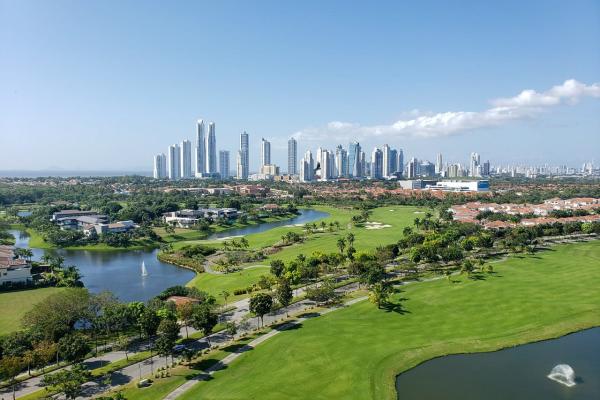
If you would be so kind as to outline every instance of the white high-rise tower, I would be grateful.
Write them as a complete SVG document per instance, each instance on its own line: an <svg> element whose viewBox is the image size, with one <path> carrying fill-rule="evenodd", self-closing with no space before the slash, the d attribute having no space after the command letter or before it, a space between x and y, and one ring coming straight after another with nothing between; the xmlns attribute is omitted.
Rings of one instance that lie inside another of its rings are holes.
<svg viewBox="0 0 600 400"><path fill-rule="evenodd" d="M297 168L297 142L294 138L290 138L288 141L288 175L295 175L298 173Z"/></svg>
<svg viewBox="0 0 600 400"><path fill-rule="evenodd" d="M168 147L168 165L167 170L168 174L168 178L175 180L180 178L180 148L178 144L174 144Z"/></svg>
<svg viewBox="0 0 600 400"><path fill-rule="evenodd" d="M237 166L237 179L247 179L249 174L249 135L244 131L240 136L240 149L238 153Z"/></svg>
<svg viewBox="0 0 600 400"><path fill-rule="evenodd" d="M189 140L183 140L180 145L180 176L185 179L192 178L193 174L192 173L192 164L191 149L192 145Z"/></svg>
<svg viewBox="0 0 600 400"><path fill-rule="evenodd" d="M159 154L157 154L154 158L154 162L153 177L156 179L165 179L167 176L167 168L166 155L163 153Z"/></svg>

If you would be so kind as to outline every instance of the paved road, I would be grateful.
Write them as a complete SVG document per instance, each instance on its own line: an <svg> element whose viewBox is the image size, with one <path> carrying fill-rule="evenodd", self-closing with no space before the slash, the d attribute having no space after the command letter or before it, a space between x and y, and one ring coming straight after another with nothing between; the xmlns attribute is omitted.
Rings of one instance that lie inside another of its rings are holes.
<svg viewBox="0 0 600 400"><path fill-rule="evenodd" d="M166 365L165 358L156 356L127 367L112 374L110 387L122 385L150 374L157 369ZM245 299L229 304L235 308L219 316L222 322L236 322L239 326L238 330L240 334L250 331L258 327L258 318L248 318L249 310L249 299ZM264 324L267 325L276 322L285 318L287 313L292 314L299 313L314 306L313 302L306 300L294 303L285 309L280 309L264 316ZM91 370L125 358L125 351L113 351L85 360L84 364ZM16 392L16 397L21 397L44 388L41 384L42 376L28 379L19 385ZM100 385L96 382L90 382L84 385L88 388L86 398L110 388L108 386ZM227 343L231 338L221 332L209 336L210 345ZM188 347L198 350L208 347L208 342L205 338L189 343ZM0 399L12 397L11 387L0 389ZM350 284L336 290L341 293L358 289L358 284ZM305 287L295 290L295 296L305 293ZM189 334L196 333L195 329L188 327ZM185 327L180 332L182 337L186 337ZM130 357L135 352L129 352ZM146 350L146 347L139 350Z"/></svg>

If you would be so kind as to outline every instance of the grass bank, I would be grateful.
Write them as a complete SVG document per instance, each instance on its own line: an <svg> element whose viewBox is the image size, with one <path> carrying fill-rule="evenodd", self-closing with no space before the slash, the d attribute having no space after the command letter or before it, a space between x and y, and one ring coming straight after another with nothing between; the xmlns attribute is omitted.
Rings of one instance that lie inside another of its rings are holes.
<svg viewBox="0 0 600 400"><path fill-rule="evenodd" d="M392 298L392 306L380 311L373 304L362 302L322 317L306 321L297 329L283 332L235 361L226 369L215 374L212 380L199 383L180 399L236 399L257 398L266 399L295 398L328 399L333 398L356 399L396 399L394 376L428 359L454 353L489 351L558 336L600 324L600 242L563 245L529 256L512 257L495 265L496 272L479 281L462 277L410 285Z"/></svg>
<svg viewBox="0 0 600 400"><path fill-rule="evenodd" d="M49 296L63 290L63 288L48 287L42 288L5 292L0 292L0 336L21 329L20 322L23 316L37 304L43 301Z"/></svg>

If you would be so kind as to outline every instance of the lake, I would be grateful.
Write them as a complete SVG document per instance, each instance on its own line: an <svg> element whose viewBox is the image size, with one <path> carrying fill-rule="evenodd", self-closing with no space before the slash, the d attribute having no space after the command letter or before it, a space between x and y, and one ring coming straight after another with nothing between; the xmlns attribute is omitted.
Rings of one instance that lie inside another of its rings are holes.
<svg viewBox="0 0 600 400"><path fill-rule="evenodd" d="M235 236L242 236L250 234L263 232L275 228L283 226L309 223L329 216L328 213L311 209L303 209L300 214L290 219L247 226L247 227L232 229L212 234L206 239L211 240Z"/></svg>
<svg viewBox="0 0 600 400"><path fill-rule="evenodd" d="M403 400L430 399L459 400L483 399L490 400L561 400L600 399L600 328L594 328L559 338L510 348L495 352L447 356L428 361L398 376L396 382L398 398ZM567 387L547 378L552 368L558 364L569 364L575 372L577 385L571 387Z"/></svg>
<svg viewBox="0 0 600 400"><path fill-rule="evenodd" d="M166 288L177 285L184 285L195 276L195 272L169 264L161 262L156 258L158 250L125 250L105 251L71 250L58 249L54 250L32 249L34 256L34 260L38 260L44 255L45 251L58 254L65 258L65 265L76 265L83 276L82 280L86 288L95 293L107 290L112 291L121 301L147 301L160 293ZM291 219L249 226L244 228L229 230L212 235L211 239L262 232L277 227L294 224L302 224L326 217L328 213L312 210L302 210L301 214ZM29 238L25 232L14 230L10 231L16 239L15 247L29 248ZM141 266L143 260L149 273L146 277L141 277Z"/></svg>

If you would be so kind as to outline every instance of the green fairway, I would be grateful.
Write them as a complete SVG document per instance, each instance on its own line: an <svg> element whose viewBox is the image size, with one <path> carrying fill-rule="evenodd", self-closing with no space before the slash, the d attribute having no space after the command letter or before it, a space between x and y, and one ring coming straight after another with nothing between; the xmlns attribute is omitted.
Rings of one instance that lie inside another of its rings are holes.
<svg viewBox="0 0 600 400"><path fill-rule="evenodd" d="M445 279L406 286L393 300L403 299L400 307L382 311L366 301L305 322L300 328L284 332L240 357L224 370L216 373L213 380L199 383L180 399L278 399L282 398L317 399L396 399L394 384L397 374L435 356L464 352L486 351L562 335L580 329L600 325L600 241L587 243L563 245L530 256L516 257L495 264L495 273L486 275L484 280L473 280L463 276L454 279L454 283Z"/></svg>
<svg viewBox="0 0 600 400"><path fill-rule="evenodd" d="M22 316L35 306L34 305L43 301L49 296L62 290L61 288L41 288L35 289L0 293L0 336L21 329L20 323Z"/></svg>
<svg viewBox="0 0 600 400"><path fill-rule="evenodd" d="M240 271L227 274L214 274L202 273L198 275L188 283L188 286L192 286L209 293L215 297L219 303L225 302L220 293L224 290L229 291L230 295L227 301L229 303L240 299L244 297L248 297L248 295L243 295L233 296L233 290L245 288L258 281L261 275L270 275L269 267L262 267L248 268Z"/></svg>

